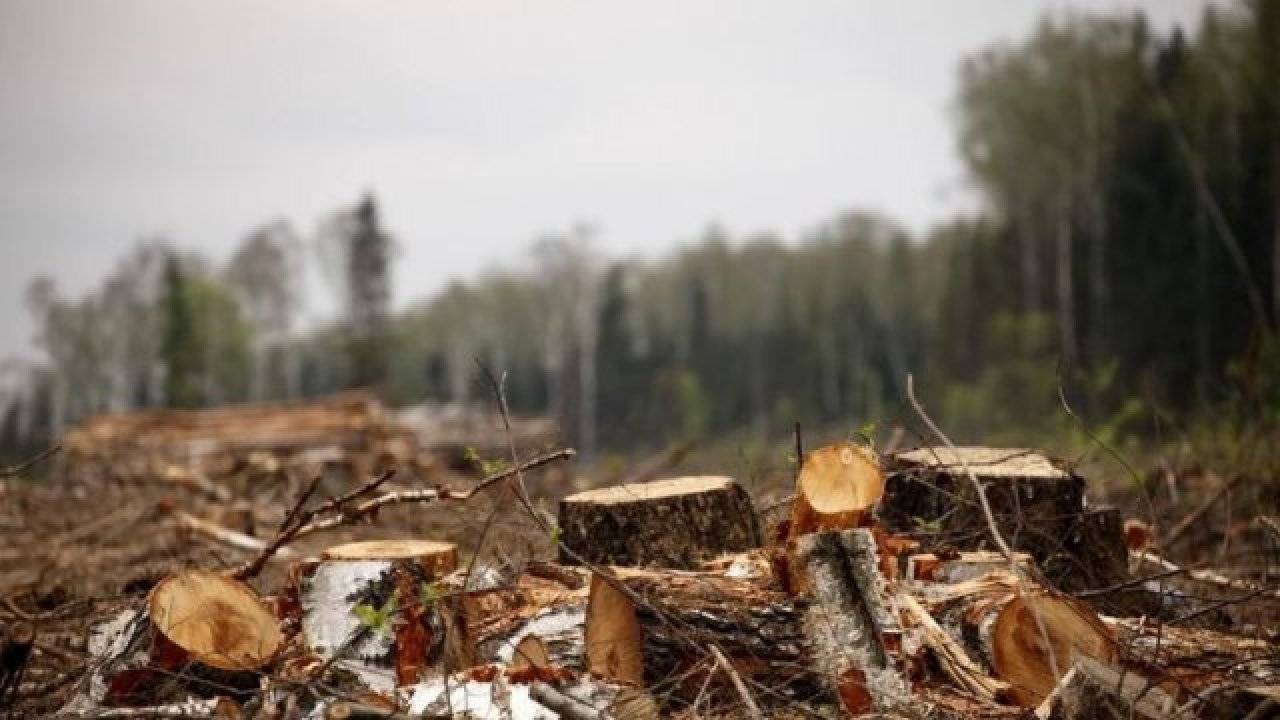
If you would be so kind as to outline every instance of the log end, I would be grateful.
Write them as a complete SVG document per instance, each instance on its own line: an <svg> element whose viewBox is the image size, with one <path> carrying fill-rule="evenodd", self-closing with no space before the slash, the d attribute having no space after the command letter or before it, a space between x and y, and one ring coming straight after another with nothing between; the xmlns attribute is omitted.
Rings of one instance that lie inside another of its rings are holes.
<svg viewBox="0 0 1280 720"><path fill-rule="evenodd" d="M1013 701L1025 707L1036 707L1052 692L1059 680L1080 657L1089 657L1109 664L1115 661L1117 654L1113 634L1087 606L1066 597L1048 594L1030 594L1016 597L1006 604L997 617L991 630L992 663L998 677L1012 684L1011 694Z"/></svg>
<svg viewBox="0 0 1280 720"><path fill-rule="evenodd" d="M275 617L247 585L217 573L199 570L190 570L165 578L154 588L148 600L150 616L155 626L167 639L203 664L226 670L255 669L268 663L278 651L283 639Z"/></svg>

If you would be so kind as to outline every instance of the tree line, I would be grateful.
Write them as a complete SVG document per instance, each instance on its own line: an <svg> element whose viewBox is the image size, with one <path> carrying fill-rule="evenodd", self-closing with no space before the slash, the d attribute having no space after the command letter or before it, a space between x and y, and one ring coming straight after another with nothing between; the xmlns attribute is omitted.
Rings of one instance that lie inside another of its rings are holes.
<svg viewBox="0 0 1280 720"><path fill-rule="evenodd" d="M253 230L223 268L161 241L141 244L93 293L71 300L43 278L29 288L45 362L13 370L23 378L8 395L3 430L7 445L33 444L88 413L161 405L191 407L235 401L300 398L352 387L373 387L393 404L484 401L476 360L505 372L513 409L557 416L569 440L588 453L659 446L676 439L746 432L768 437L799 421L825 426L890 420L902 414L905 376L914 371L925 399L961 437L979 438L1006 431L1023 437L1062 430L1064 402L1096 419L1142 431L1156 418L1230 408L1253 419L1280 420L1280 51L1280 1L1255 0L1207 10L1195 34L1154 32L1143 16L1046 15L1027 39L989 46L962 61L955 107L957 145L984 207L914 237L891 219L868 212L844 212L795 239L766 233L734 238L716 226L662 258L608 258L598 251L591 226L577 226L537 239L524 262L458 281L398 313L390 309L393 244L371 196L339 212L306 241L281 221ZM339 319L321 327L300 327L299 267L317 257L341 297Z"/></svg>

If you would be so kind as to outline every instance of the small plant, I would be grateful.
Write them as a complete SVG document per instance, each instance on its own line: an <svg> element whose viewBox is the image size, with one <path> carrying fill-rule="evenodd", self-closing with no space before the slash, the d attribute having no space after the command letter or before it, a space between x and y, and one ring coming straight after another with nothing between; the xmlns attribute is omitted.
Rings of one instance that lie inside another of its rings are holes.
<svg viewBox="0 0 1280 720"><path fill-rule="evenodd" d="M434 604L444 596L444 591L438 583L425 581L420 584L419 591L419 600L422 606L428 607Z"/></svg>
<svg viewBox="0 0 1280 720"><path fill-rule="evenodd" d="M398 600L393 594L380 608L376 608L370 603L358 603L352 607L352 611L359 619L362 626L373 632L386 636L390 636L393 628L393 621L398 608Z"/></svg>

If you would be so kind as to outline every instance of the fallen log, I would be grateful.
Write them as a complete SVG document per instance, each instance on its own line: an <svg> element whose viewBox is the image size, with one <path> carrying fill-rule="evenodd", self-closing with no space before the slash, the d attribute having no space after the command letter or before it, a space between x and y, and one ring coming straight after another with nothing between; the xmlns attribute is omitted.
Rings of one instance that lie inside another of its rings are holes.
<svg viewBox="0 0 1280 720"><path fill-rule="evenodd" d="M452 658L454 662L469 662L470 642L443 603L436 603L431 584L456 568L457 554L454 544L419 540L386 540L344 544L327 549L319 562L303 564L297 569L298 595L301 608L301 635L307 648L324 659L348 669L370 688L381 690L418 681L420 674L444 656L446 650L469 656Z"/></svg>
<svg viewBox="0 0 1280 720"><path fill-rule="evenodd" d="M729 664L749 685L770 687L771 691L756 698L767 708L797 699L828 698L825 683L809 664L815 647L804 632L804 603L769 585L768 580L729 578L722 574L655 569L613 568L617 580L630 591L622 596L635 599L634 612L641 631L640 650L646 686L658 684L666 690L667 713L693 701L707 682L707 703L742 707L727 674L719 671L709 648L718 646ZM613 598L611 593L600 592L594 598ZM634 646L626 652L634 656Z"/></svg>
<svg viewBox="0 0 1280 720"><path fill-rule="evenodd" d="M815 533L797 538L793 568L805 576L814 600L805 614L806 634L814 640L817 666L827 679L828 689L851 715L893 709L909 696L906 683L891 652L900 646L901 627L888 606L885 583L879 572L875 541L869 529L856 529L840 532Z"/></svg>
<svg viewBox="0 0 1280 720"><path fill-rule="evenodd" d="M567 497L560 503L559 520L562 564L577 564L581 560L598 565L696 569L703 561L723 553L744 551L761 545L759 525L750 498L740 485L728 477L698 476L677 478L584 491Z"/></svg>
<svg viewBox="0 0 1280 720"><path fill-rule="evenodd" d="M1109 664L1115 662L1118 654L1113 633L1088 606L1074 599L1032 584L1006 573L992 573L980 578L950 585L927 585L914 589L942 626L988 668L993 677L1008 684L1010 699L1025 707L1037 707L1054 688L1076 658L1088 656Z"/></svg>

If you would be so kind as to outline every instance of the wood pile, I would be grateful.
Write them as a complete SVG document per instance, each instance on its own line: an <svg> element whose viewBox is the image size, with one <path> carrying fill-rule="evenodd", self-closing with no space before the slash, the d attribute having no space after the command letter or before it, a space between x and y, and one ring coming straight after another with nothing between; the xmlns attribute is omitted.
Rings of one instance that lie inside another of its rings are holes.
<svg viewBox="0 0 1280 720"><path fill-rule="evenodd" d="M470 491L414 488L415 501L460 505L490 486L544 529L559 559L501 567L469 557L467 549L438 538L406 536L328 546L314 558L292 558L287 578L256 592L250 584L266 558L286 551L301 528L331 527L371 512L385 478L321 502L313 482L282 520L274 538L258 538L260 559L223 572L189 569L162 579L141 608L127 610L93 631L83 685L63 711L100 717L165 716L293 718L438 717L506 718L819 717L946 718L1266 717L1280 676L1275 640L1179 627L1151 614L1102 614L1093 599L1146 578L1131 574L1123 518L1087 503L1084 480L1031 450L923 448L884 457L858 444L840 443L804 455L786 520L764 528L746 491L728 476L677 477L591 490L564 498L554 523L529 502L516 471L501 472ZM1014 552L1001 551L990 521L1007 537ZM489 524L475 523L481 542Z"/></svg>
<svg viewBox="0 0 1280 720"><path fill-rule="evenodd" d="M294 404L246 404L191 411L162 409L96 416L69 430L64 440L63 479L71 484L96 485L106 481L147 482L193 487L223 502L234 492L228 483L260 481L293 468L321 466L340 471L348 478L366 477L391 465L415 472L429 465L429 458L421 457L414 433L389 417L378 400L365 392L349 392L318 400Z"/></svg>

